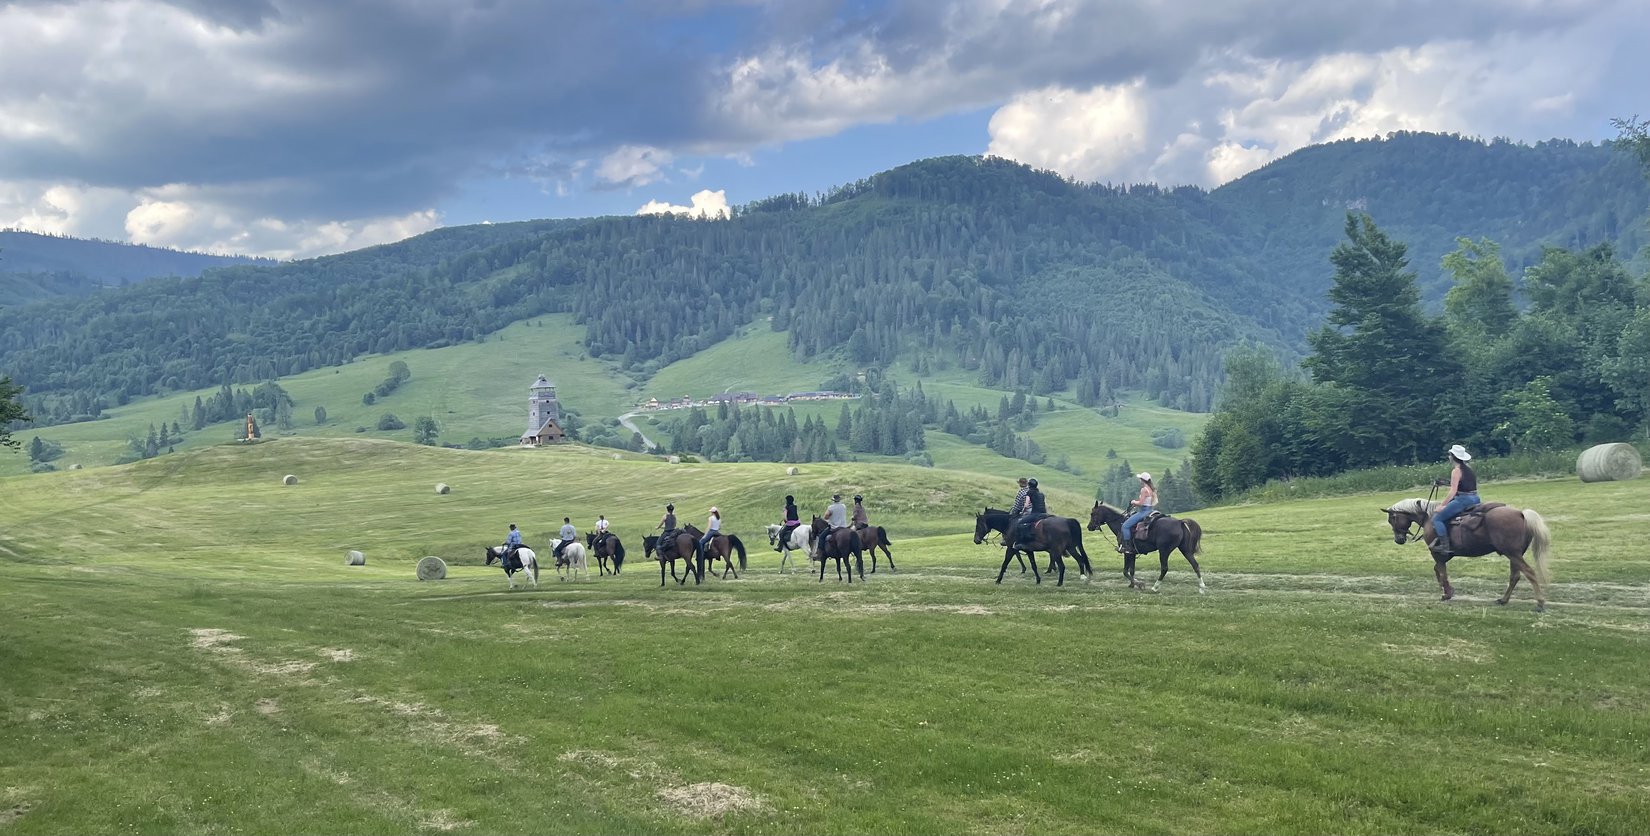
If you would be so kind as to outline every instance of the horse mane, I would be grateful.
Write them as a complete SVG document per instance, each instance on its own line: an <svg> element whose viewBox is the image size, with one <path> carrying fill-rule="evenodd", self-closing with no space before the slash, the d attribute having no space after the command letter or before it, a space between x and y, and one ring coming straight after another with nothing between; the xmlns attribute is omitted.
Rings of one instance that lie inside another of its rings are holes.
<svg viewBox="0 0 1650 836"><path fill-rule="evenodd" d="M1436 501L1430 502L1424 498L1414 497L1396 502L1389 506L1390 510L1408 514L1417 517L1425 516L1430 517L1440 504Z"/></svg>
<svg viewBox="0 0 1650 836"><path fill-rule="evenodd" d="M1124 509L1109 504L1103 501L1097 501L1097 505L1102 508L1118 513L1123 514L1126 518L1128 515Z"/></svg>
<svg viewBox="0 0 1650 836"><path fill-rule="evenodd" d="M1001 515L1011 515L1009 511L993 508L988 506L984 510L982 516Z"/></svg>

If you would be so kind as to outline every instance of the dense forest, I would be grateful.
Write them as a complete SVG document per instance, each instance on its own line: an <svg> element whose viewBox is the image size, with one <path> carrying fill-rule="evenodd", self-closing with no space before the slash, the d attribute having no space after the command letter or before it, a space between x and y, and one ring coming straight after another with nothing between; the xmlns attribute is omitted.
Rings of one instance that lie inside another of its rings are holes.
<svg viewBox="0 0 1650 836"><path fill-rule="evenodd" d="M151 278L173 276L184 277L197 276L209 269L236 264L273 262L240 256L217 256L115 242L72 238L6 229L0 231L0 305L15 305L61 296L86 295L105 288L121 286Z"/></svg>
<svg viewBox="0 0 1650 836"><path fill-rule="evenodd" d="M448 228L392 245L302 262L220 268L194 278L156 280L79 299L60 299L0 311L0 368L27 388L26 403L40 422L79 420L136 396L181 389L250 385L373 353L480 340L509 322L546 312L571 311L587 326L587 348L639 377L728 337L739 325L769 319L800 359L838 351L862 366L910 359L919 371L964 368L992 387L1038 395L1069 390L1085 405L1106 404L1117 389L1139 390L1166 406L1205 412L1214 406L1228 349L1243 344L1268 345L1288 365L1309 350L1308 336L1329 311L1332 250L1349 208L1367 212L1409 243L1421 306L1439 304L1449 280L1440 260L1459 236L1492 237L1514 271L1540 260L1541 247L1608 244L1632 254L1643 241L1650 190L1629 156L1604 147L1557 141L1531 146L1423 133L1307 148L1215 191L1079 183L999 159L950 157L907 165L819 195L782 195L742 206L729 221L631 217Z"/></svg>

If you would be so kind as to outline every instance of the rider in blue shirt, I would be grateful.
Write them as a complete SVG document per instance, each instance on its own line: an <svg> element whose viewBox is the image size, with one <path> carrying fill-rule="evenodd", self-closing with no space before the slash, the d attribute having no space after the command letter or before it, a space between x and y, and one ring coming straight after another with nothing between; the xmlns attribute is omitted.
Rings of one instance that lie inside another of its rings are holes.
<svg viewBox="0 0 1650 836"><path fill-rule="evenodd" d="M575 528L571 523L569 517L564 517L564 524L560 530L560 540L553 549L553 556L559 558L563 549L576 538L576 532Z"/></svg>
<svg viewBox="0 0 1650 836"><path fill-rule="evenodd" d="M522 545L522 539L516 525L512 523L509 526L509 530L505 544L505 551L503 557L503 562L506 568L509 568L516 552Z"/></svg>

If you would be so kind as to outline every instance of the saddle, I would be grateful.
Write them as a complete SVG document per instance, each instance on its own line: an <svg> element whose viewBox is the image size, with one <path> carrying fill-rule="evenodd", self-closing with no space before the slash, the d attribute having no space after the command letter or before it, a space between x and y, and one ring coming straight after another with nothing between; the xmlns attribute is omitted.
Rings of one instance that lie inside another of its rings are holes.
<svg viewBox="0 0 1650 836"><path fill-rule="evenodd" d="M680 530L678 529L670 529L661 533L657 542L657 551L660 556L667 558L675 556L675 545L676 537Z"/></svg>
<svg viewBox="0 0 1650 836"><path fill-rule="evenodd" d="M1131 539L1141 541L1148 539L1149 535L1149 531L1153 523L1159 519L1168 515L1154 510L1146 518L1136 525L1134 530L1131 535Z"/></svg>
<svg viewBox="0 0 1650 836"><path fill-rule="evenodd" d="M1498 502L1491 502L1477 504L1465 510L1450 520L1447 527L1452 531L1458 531L1461 536L1479 536L1484 526L1486 513L1497 508L1505 507L1506 503Z"/></svg>
<svg viewBox="0 0 1650 836"><path fill-rule="evenodd" d="M506 572L511 572L519 570L523 568L523 564L517 551L507 549L504 555L501 556L501 562L503 567Z"/></svg>
<svg viewBox="0 0 1650 836"><path fill-rule="evenodd" d="M1033 542L1039 534L1038 525L1044 520L1052 516L1048 514L1028 514L1016 523L1014 542Z"/></svg>

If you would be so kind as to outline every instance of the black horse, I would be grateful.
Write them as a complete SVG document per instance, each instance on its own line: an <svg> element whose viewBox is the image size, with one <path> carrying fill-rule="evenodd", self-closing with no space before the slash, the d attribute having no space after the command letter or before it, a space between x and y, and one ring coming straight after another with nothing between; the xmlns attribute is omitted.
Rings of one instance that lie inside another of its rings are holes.
<svg viewBox="0 0 1650 836"><path fill-rule="evenodd" d="M587 546L598 562L600 574L619 574L625 557L625 550L619 538L610 532L600 533L587 531ZM611 573L608 567L609 557L612 561Z"/></svg>
<svg viewBox="0 0 1650 836"><path fill-rule="evenodd" d="M1022 552L1030 558L1031 568L1037 583L1041 582L1035 555L1037 551L1049 552L1051 571L1057 575L1057 585L1063 586L1065 571L1064 557L1070 555L1077 563L1080 575L1085 579L1092 573L1089 560L1082 543L1081 528L1076 519L1049 516L1035 522L1027 539L1012 538L1009 529L1015 519L1009 512L987 507L981 514L977 514L974 536L975 545L982 544L990 532L995 531L1004 537L1005 553L996 583L1001 583L1009 562Z"/></svg>
<svg viewBox="0 0 1650 836"><path fill-rule="evenodd" d="M1098 501L1092 509L1088 529L1094 531L1106 526L1124 549L1124 573L1131 589L1144 586L1135 582L1135 564L1137 552L1157 551L1160 559L1160 575L1151 590L1157 591L1168 570L1168 557L1171 552L1178 549L1191 565L1198 578L1200 594L1206 593L1206 587L1196 555L1200 551L1202 532L1200 526L1193 520L1176 518L1165 515L1149 521L1146 538L1139 540L1126 540L1121 529L1122 523L1128 518L1128 512Z"/></svg>
<svg viewBox="0 0 1650 836"><path fill-rule="evenodd" d="M813 516L811 524L812 538L819 553L820 572L819 581L823 581L826 559L836 560L839 582L843 577L842 569L843 563L850 555L857 561L848 565L847 581L853 583L854 568L857 563L861 581L865 580L861 539L858 532L851 528L839 528L826 533L828 525L821 517Z"/></svg>
<svg viewBox="0 0 1650 836"><path fill-rule="evenodd" d="M657 535L644 536L644 556L659 560L661 587L665 586L665 570L668 562L671 578L678 581L679 585L684 585L687 578L691 576L698 583L702 581L702 571L695 571L695 555L697 540L685 531L678 529L673 535L668 545L674 548L662 549ZM684 574L678 579L676 571L676 562L679 558L684 562Z"/></svg>

